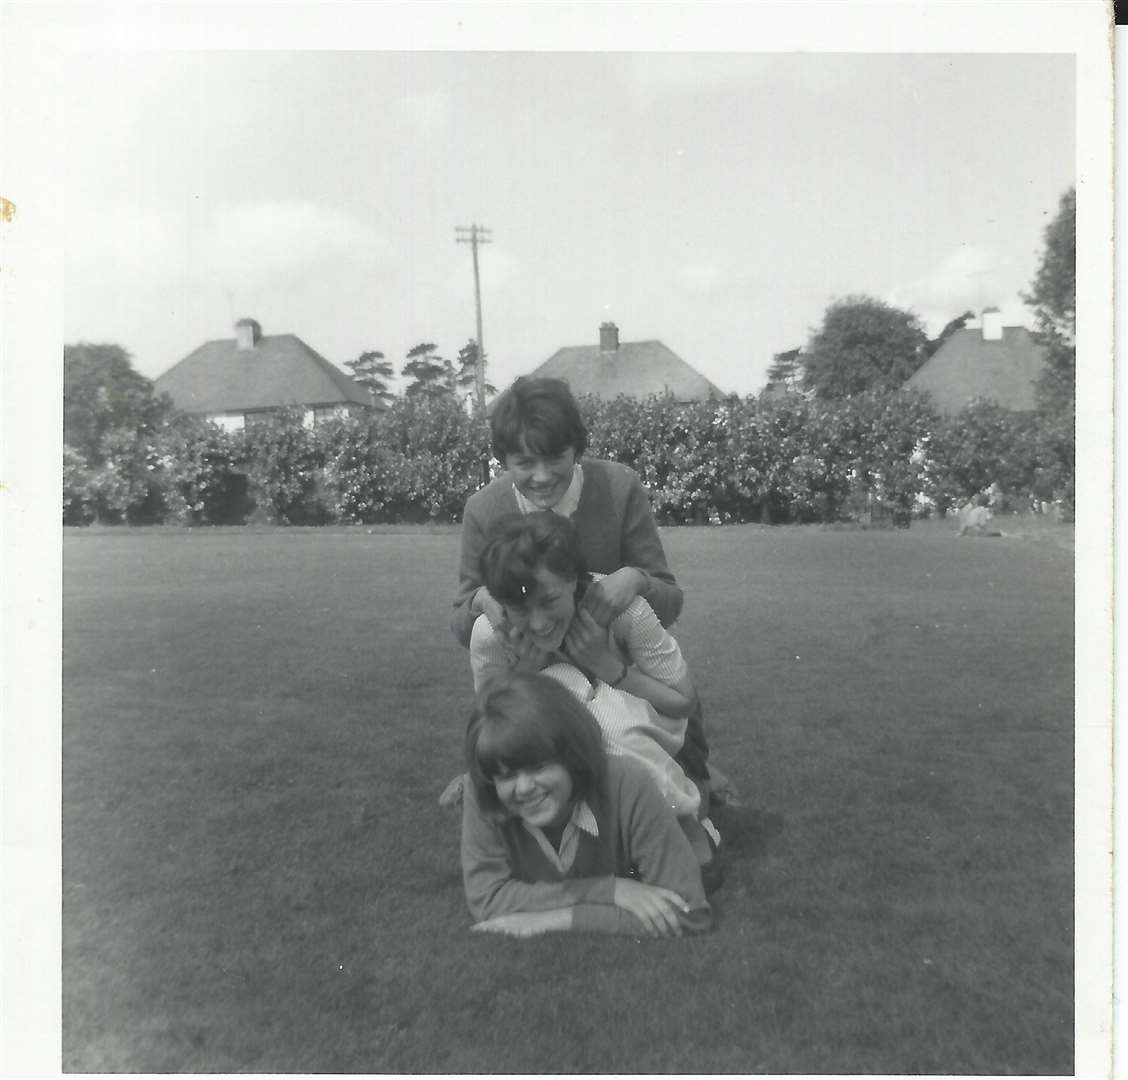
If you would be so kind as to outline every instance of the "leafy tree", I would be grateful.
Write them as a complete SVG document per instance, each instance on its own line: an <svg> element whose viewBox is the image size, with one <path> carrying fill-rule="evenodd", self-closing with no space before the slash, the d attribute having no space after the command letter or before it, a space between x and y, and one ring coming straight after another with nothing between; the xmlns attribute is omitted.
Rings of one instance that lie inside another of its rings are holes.
<svg viewBox="0 0 1128 1080"><path fill-rule="evenodd" d="M390 381L394 376L394 370L390 362L386 360L382 351L371 350L363 352L357 359L345 362L352 371L353 380L368 390L374 401L387 405L394 396L389 387Z"/></svg>
<svg viewBox="0 0 1128 1080"><path fill-rule="evenodd" d="M1022 298L1035 309L1036 336L1047 352L1046 365L1037 387L1039 404L1043 410L1052 413L1073 416L1075 395L1076 273L1076 206L1075 189L1071 187L1061 198L1057 215L1045 230L1042 260L1029 293Z"/></svg>
<svg viewBox="0 0 1128 1080"><path fill-rule="evenodd" d="M954 333L965 327L967 322L975 317L973 312L969 310L949 321L944 327L936 338L928 341L925 348L927 357L934 355Z"/></svg>
<svg viewBox="0 0 1128 1080"><path fill-rule="evenodd" d="M64 346L63 414L64 443L81 454L89 465L98 466L106 460L107 442L113 432L148 433L154 431L171 410L171 402L166 395L155 396L152 382L133 368L129 353L119 345L78 343Z"/></svg>
<svg viewBox="0 0 1128 1080"><path fill-rule="evenodd" d="M458 365L456 370L455 381L459 390L476 394L477 380L478 345L472 337L459 351L457 359ZM484 393L488 395L496 394L497 390L486 378L484 384Z"/></svg>
<svg viewBox="0 0 1128 1080"><path fill-rule="evenodd" d="M803 371L803 364L800 348L790 350L774 354L772 363L768 368L766 386L793 389L798 387L802 381Z"/></svg>
<svg viewBox="0 0 1128 1080"><path fill-rule="evenodd" d="M430 398L454 394L456 374L452 364L436 353L437 346L432 343L420 343L408 351L406 361L402 369L403 376L412 380L405 390L405 396L412 398L420 396Z"/></svg>
<svg viewBox="0 0 1128 1080"><path fill-rule="evenodd" d="M828 306L821 327L813 333L806 355L804 370L804 386L823 399L846 397L871 390L894 389L902 385L924 361L927 337L917 317L911 312L898 309L870 297L852 294Z"/></svg>

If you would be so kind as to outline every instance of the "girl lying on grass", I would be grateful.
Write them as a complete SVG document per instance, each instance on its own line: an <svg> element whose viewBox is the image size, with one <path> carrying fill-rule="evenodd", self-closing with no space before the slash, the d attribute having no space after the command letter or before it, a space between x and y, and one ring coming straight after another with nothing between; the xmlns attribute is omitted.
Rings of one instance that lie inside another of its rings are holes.
<svg viewBox="0 0 1128 1080"><path fill-rule="evenodd" d="M463 798L461 857L464 887L475 930L527 936L553 931L583 931L662 937L707 930L713 925L698 863L691 845L644 769L632 759L606 756L595 719L570 692L543 674L515 673L490 684L468 724L465 747L470 780Z"/></svg>
<svg viewBox="0 0 1128 1080"><path fill-rule="evenodd" d="M520 636L507 642L486 616L478 618L472 631L470 651L475 690L480 694L491 680L515 671L543 671L566 687L594 715L610 755L632 757L645 767L664 802L675 813L710 877L716 873L712 849L720 839L708 818L708 795L676 760L685 743L688 719L696 704L696 693L678 643L662 626L645 600L637 596L608 627L601 626L582 603L595 578L583 568L577 531L569 520L547 511L498 517L491 526L481 557L481 577L501 605L507 622Z"/></svg>

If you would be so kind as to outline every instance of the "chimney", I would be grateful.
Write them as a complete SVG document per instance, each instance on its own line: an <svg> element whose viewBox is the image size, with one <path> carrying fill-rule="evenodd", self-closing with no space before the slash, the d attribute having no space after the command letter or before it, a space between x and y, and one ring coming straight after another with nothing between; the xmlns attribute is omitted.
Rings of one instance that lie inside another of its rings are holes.
<svg viewBox="0 0 1128 1080"><path fill-rule="evenodd" d="M249 318L242 318L235 323L237 349L243 351L253 349L262 336L261 327L256 320Z"/></svg>
<svg viewBox="0 0 1128 1080"><path fill-rule="evenodd" d="M984 309L982 316L982 336L984 341L1000 341L1003 337L1003 330L1002 313L995 307Z"/></svg>
<svg viewBox="0 0 1128 1080"><path fill-rule="evenodd" d="M617 351L619 347L619 332L617 326L612 322L603 322L600 326L599 330L600 336L600 342L599 347L600 353L608 353Z"/></svg>

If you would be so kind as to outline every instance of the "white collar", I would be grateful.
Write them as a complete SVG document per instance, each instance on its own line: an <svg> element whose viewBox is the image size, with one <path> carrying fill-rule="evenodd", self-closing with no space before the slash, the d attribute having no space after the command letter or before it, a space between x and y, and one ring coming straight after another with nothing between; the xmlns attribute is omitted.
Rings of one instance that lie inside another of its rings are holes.
<svg viewBox="0 0 1128 1080"><path fill-rule="evenodd" d="M567 489L558 502L550 510L555 513L566 518L570 518L578 507L584 479L581 465L577 462L574 467L573 477ZM519 510L523 515L540 509L523 495L514 484L513 489Z"/></svg>
<svg viewBox="0 0 1128 1080"><path fill-rule="evenodd" d="M559 853L553 846L540 828L522 820L521 824L533 837L544 854L561 873L567 873L575 859L581 830L594 838L599 838L598 823L592 810L585 800L579 800L574 807L571 815L564 828Z"/></svg>

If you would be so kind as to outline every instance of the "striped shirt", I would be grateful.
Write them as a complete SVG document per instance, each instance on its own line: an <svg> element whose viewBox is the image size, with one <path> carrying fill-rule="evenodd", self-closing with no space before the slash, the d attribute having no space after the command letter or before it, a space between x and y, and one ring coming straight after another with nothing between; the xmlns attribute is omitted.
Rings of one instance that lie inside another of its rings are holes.
<svg viewBox="0 0 1128 1080"><path fill-rule="evenodd" d="M559 682L584 703L599 724L608 754L632 757L641 762L654 779L665 802L678 815L695 815L700 807L700 791L674 759L684 743L688 720L672 718L658 712L649 701L597 680L593 685L575 665L556 655L542 671ZM664 629L645 600L638 596L611 625L612 636L639 671L671 687L687 675L687 666L676 639ZM485 615L476 620L471 636L470 655L475 691L479 693L487 681L511 670L510 658Z"/></svg>

